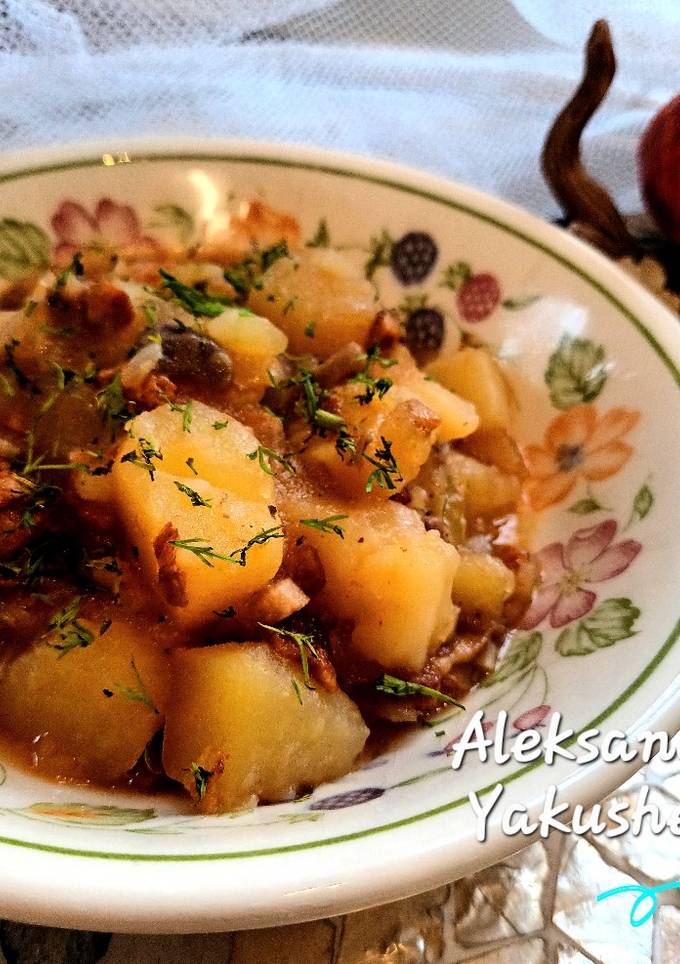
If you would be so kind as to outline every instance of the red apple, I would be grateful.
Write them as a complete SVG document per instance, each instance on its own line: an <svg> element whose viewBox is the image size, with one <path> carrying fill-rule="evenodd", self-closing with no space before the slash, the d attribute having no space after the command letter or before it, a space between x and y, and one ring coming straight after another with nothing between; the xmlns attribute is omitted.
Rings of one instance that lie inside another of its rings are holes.
<svg viewBox="0 0 680 964"><path fill-rule="evenodd" d="M650 122L641 139L638 151L638 164L640 185L646 207L662 234L676 242L680 242L680 94L658 112Z"/></svg>

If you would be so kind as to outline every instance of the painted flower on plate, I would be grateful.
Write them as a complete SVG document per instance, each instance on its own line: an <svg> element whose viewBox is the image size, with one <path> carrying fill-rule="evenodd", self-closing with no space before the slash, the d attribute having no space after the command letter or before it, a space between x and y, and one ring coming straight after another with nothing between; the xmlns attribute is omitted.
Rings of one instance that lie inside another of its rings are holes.
<svg viewBox="0 0 680 964"><path fill-rule="evenodd" d="M604 480L616 474L633 454L633 448L621 439L639 422L639 412L622 408L612 408L600 417L594 405L577 405L555 418L548 427L545 433L543 446L528 445L524 452L529 474L526 489L531 506L538 510L562 501L571 491L580 478L590 481Z"/></svg>
<svg viewBox="0 0 680 964"><path fill-rule="evenodd" d="M545 725L545 720L551 711L551 707L545 704L541 704L530 709L524 712L513 721L512 725L515 730L520 732L531 729L535 729Z"/></svg>
<svg viewBox="0 0 680 964"><path fill-rule="evenodd" d="M118 203L107 197L100 199L91 213L81 204L72 200L64 200L51 218L52 228L56 237L55 256L59 262L68 261L75 252L94 244L102 244L114 247L125 247L135 244L149 245L152 249L157 247L157 242L142 233L138 216L131 206Z"/></svg>
<svg viewBox="0 0 680 964"><path fill-rule="evenodd" d="M521 624L522 629L532 629L548 617L552 628L559 628L583 616L593 608L597 598L596 593L588 586L614 578L628 568L642 548L638 540L628 539L614 544L617 528L617 522L610 518L595 526L577 530L566 543L555 542L543 548L537 555L542 574L539 587Z"/></svg>

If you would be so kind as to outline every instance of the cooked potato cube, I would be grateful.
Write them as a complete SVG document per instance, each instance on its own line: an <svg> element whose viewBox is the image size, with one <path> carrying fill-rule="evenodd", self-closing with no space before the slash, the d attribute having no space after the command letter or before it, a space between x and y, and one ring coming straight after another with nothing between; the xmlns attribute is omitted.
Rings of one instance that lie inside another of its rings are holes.
<svg viewBox="0 0 680 964"><path fill-rule="evenodd" d="M441 443L467 437L479 427L479 418L474 405L464 397L454 394L450 387L427 378L423 372L418 369L413 359L406 349L400 347L394 351L393 356L397 363L389 369L388 374L398 384L406 388L438 415L440 422L437 432L437 439Z"/></svg>
<svg viewBox="0 0 680 964"><path fill-rule="evenodd" d="M103 781L116 779L135 764L150 739L161 726L168 690L168 659L150 646L142 629L116 620L102 636L99 624L80 618L78 623L93 636L91 644L61 654L47 639L38 641L4 666L0 675L0 729L9 734L38 759L40 768L63 777L92 778Z"/></svg>
<svg viewBox="0 0 680 964"><path fill-rule="evenodd" d="M482 429L507 429L511 420L511 398L507 383L498 363L486 349L467 347L452 355L448 355L436 360L428 366L427 371L436 378L444 386L464 398L473 403L479 417L479 424Z"/></svg>
<svg viewBox="0 0 680 964"><path fill-rule="evenodd" d="M449 634L454 625L455 614L451 600L451 590L458 562L458 552L434 531L426 531L417 512L396 503L389 502L369 507L319 503L286 507L292 519L349 515L340 524L344 531L344 538L301 525L292 525L293 532L317 549L327 582L315 602L325 612L354 623L352 646L363 656L390 670L421 670L429 655Z"/></svg>
<svg viewBox="0 0 680 964"><path fill-rule="evenodd" d="M347 497L366 498L366 488L370 475L374 477L370 495L375 499L387 499L405 487L417 474L429 455L435 441L439 420L436 414L405 388L395 385L381 398L376 396L366 405L360 404L356 397L362 393L362 385L347 384L333 393L333 405L345 420L347 430L355 441L357 453L344 453L342 457L337 450L335 437L313 438L304 446L303 459L309 468L317 474L322 482ZM396 467L389 475L391 486L381 486L376 480L376 468L382 480L386 482L386 476L379 470L388 466L392 457ZM383 438L389 442L389 459L385 453Z"/></svg>
<svg viewBox="0 0 680 964"><path fill-rule="evenodd" d="M523 480L527 474L527 467L519 446L513 437L504 429L487 430L479 430L469 437L462 443L461 448L464 454L468 455L485 464L495 465L504 474L515 476Z"/></svg>
<svg viewBox="0 0 680 964"><path fill-rule="evenodd" d="M466 517L470 520L480 517L484 519L494 519L516 510L521 494L520 482L515 476L502 474L494 465L486 465L460 453L451 451L446 455L447 467L456 485L463 494Z"/></svg>
<svg viewBox="0 0 680 964"><path fill-rule="evenodd" d="M298 668L277 657L266 644L228 644L174 652L173 657L173 687L167 713L163 753L164 768L169 775L183 784L205 812L219 812L254 805L258 800L279 801L290 799L300 789L334 779L350 770L369 733L354 703L342 691L328 692L317 685L314 690L307 689ZM196 781L196 767L202 767L202 782Z"/></svg>
<svg viewBox="0 0 680 964"><path fill-rule="evenodd" d="M499 558L489 554L460 549L460 562L454 578L452 595L453 601L461 606L463 610L471 613L479 611L495 617L501 617L504 604L514 590L514 575Z"/></svg>
<svg viewBox="0 0 680 964"><path fill-rule="evenodd" d="M271 501L273 494L273 479L260 469L257 458L250 459L246 457L257 450L258 441L250 428L220 411L197 401L192 401L189 431L183 429L184 413L171 410L170 405L164 405L139 415L129 423L129 444L121 450L121 455L136 447L135 441L143 438L152 442L162 455L162 460L153 460L156 467L176 476L198 477L218 487L228 488L232 495L239 498ZM193 471L187 464L188 459L192 459ZM226 423L226 427L214 428Z"/></svg>
<svg viewBox="0 0 680 964"><path fill-rule="evenodd" d="M249 299L249 307L259 314L267 317L288 336L291 351L298 354L311 353L322 358L328 356L351 340L364 345L379 306L375 304L375 289L342 253L324 248L298 249L288 257L279 258L264 275L261 290L252 289Z"/></svg>
<svg viewBox="0 0 680 964"><path fill-rule="evenodd" d="M233 383L236 388L245 390L260 389L259 395L269 383L269 370L277 355L285 351L288 343L286 335L265 318L256 315L246 309L228 308L222 314L206 323L207 331L210 337L229 352L233 366Z"/></svg>
<svg viewBox="0 0 680 964"><path fill-rule="evenodd" d="M143 572L149 584L159 590L175 619L186 625L195 625L211 617L213 610L226 607L265 586L274 576L282 562L282 532L272 513L274 506L273 479L247 454L256 451L257 441L250 429L212 409L196 404L190 432L183 431L181 416L165 407L138 416L130 425L131 437L123 444L111 474L117 504L131 542L137 547ZM153 440L154 451L163 457L151 456L147 466L140 456L142 439ZM215 431L211 423L227 420L227 428ZM187 465L187 458L194 458L195 475ZM129 453L134 460L124 461Z"/></svg>

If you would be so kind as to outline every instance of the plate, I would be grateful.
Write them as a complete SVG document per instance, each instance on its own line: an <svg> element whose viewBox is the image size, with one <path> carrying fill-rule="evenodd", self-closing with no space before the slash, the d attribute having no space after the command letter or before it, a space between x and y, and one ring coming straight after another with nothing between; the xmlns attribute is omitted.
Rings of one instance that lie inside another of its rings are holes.
<svg viewBox="0 0 680 964"><path fill-rule="evenodd" d="M546 573L537 601L493 677L469 697L466 708L412 734L396 748L302 800L219 817L197 816L171 801L44 782L7 765L0 791L0 916L38 923L109 930L181 932L255 927L339 914L424 890L491 864L527 841L501 831L501 813L517 803L537 815L550 785L557 785L561 802L591 804L624 780L639 762L511 761L503 765L468 755L461 769L453 770L451 750L473 712L483 708L487 734L495 735L501 710L507 712L507 747L528 727L545 733L553 712L562 713L562 728L620 730L632 738L646 730L674 732L680 722L680 608L674 583L680 566L680 536L671 523L680 500L680 456L672 430L680 421L680 332L676 318L625 274L589 247L521 210L460 185L385 163L305 148L219 141L129 142L83 146L5 158L0 171L0 277L102 238L123 244L146 236L186 242L224 221L235 199L256 196L299 217L305 238L313 239L323 218L332 242L379 263L373 279L396 301L417 296L449 313L507 364L518 405L518 435L527 446L537 518L535 539ZM381 239L398 239L411 230L429 234L438 249L435 265L419 284L404 286L380 252ZM483 843L478 842L469 792L485 797L500 783L504 788Z"/></svg>

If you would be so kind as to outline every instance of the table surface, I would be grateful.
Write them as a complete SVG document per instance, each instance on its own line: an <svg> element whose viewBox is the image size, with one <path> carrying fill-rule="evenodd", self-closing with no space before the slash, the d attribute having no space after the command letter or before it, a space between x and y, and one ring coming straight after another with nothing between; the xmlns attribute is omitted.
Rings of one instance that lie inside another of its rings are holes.
<svg viewBox="0 0 680 964"><path fill-rule="evenodd" d="M596 895L617 885L639 883L648 886L680 878L680 840L666 832L659 837L647 832L611 840L556 834L483 871L423 895L372 910L302 925L226 934L174 936L108 935L25 926L8 922L0 923L0 942L7 964L189 964L409 964L549 964L678 964L680 960L680 890L661 893L655 917L640 927L630 926L629 915L635 896L621 895L598 905ZM657 759L623 786L613 797L628 797L634 803L643 784L649 787L649 800L665 812L680 804L680 760L665 764Z"/></svg>

